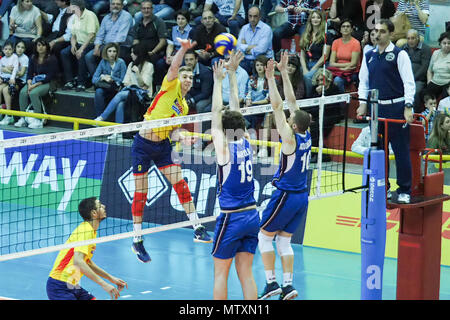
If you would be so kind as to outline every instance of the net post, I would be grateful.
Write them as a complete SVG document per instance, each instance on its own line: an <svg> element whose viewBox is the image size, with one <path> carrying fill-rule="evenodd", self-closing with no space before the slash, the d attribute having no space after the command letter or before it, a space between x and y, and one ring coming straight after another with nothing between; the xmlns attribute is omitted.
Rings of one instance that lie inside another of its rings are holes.
<svg viewBox="0 0 450 320"><path fill-rule="evenodd" d="M376 149L378 142L378 89L374 89L370 92L368 104L372 104L371 107L371 120L370 124L371 136L371 147L372 149Z"/></svg>

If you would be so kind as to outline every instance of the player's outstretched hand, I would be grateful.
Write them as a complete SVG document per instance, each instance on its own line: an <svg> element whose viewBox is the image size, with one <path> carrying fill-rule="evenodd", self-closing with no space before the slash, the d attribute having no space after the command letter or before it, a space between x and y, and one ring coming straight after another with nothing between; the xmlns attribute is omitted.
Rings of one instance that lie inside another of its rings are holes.
<svg viewBox="0 0 450 320"><path fill-rule="evenodd" d="M177 41L180 43L181 47L187 51L187 50L191 49L197 45L197 43L196 41L192 41L189 39L182 39L177 37Z"/></svg>
<svg viewBox="0 0 450 320"><path fill-rule="evenodd" d="M112 277L111 282L116 285L119 292L126 288L128 289L128 285L127 284L124 280L114 277Z"/></svg>
<svg viewBox="0 0 450 320"><path fill-rule="evenodd" d="M274 77L274 65L275 63L273 59L269 59L265 68L265 72L267 80L268 79L270 79Z"/></svg>
<svg viewBox="0 0 450 320"><path fill-rule="evenodd" d="M215 62L213 66L213 73L214 81L223 80L225 77L224 60L221 59L221 60Z"/></svg>
<svg viewBox="0 0 450 320"><path fill-rule="evenodd" d="M289 54L287 50L285 50L281 53L280 62L276 63L277 69L281 72L287 72L287 67L289 59Z"/></svg>
<svg viewBox="0 0 450 320"><path fill-rule="evenodd" d="M117 300L120 295L120 293L118 289L117 289L112 285L108 283L105 283L105 285L103 287L104 290L109 293L110 296L112 300Z"/></svg>
<svg viewBox="0 0 450 320"><path fill-rule="evenodd" d="M244 58L244 53L241 51L237 50L232 50L230 54L230 56L229 61L225 63L225 67L228 71L232 72L236 72L237 68L238 68L240 63Z"/></svg>

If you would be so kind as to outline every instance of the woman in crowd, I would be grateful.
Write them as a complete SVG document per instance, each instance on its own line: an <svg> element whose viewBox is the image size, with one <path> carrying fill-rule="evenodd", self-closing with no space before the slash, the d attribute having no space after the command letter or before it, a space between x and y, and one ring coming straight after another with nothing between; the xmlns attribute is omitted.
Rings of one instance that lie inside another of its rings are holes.
<svg viewBox="0 0 450 320"><path fill-rule="evenodd" d="M131 55L132 61L128 66L123 82L124 88L115 95L106 108L95 120L100 121L105 121L115 111L115 122L120 123L124 123L124 111L127 100L131 91L136 90L143 90L147 92L148 97L152 97L153 93L152 85L154 69L152 63L148 61L148 55L142 45L136 44L131 47Z"/></svg>
<svg viewBox="0 0 450 320"><path fill-rule="evenodd" d="M26 45L26 54L31 54L33 47L33 42L38 38L42 36L43 31L41 14L39 9L33 5L33 0L18 0L16 5L12 8L10 16L9 27L11 36L8 40L15 44L18 40L23 40Z"/></svg>
<svg viewBox="0 0 450 320"><path fill-rule="evenodd" d="M326 44L325 41L325 29L326 23L322 12L318 11L313 11L309 16L306 26L305 32L303 34L300 41L300 46L301 50L300 55L300 59L304 80L306 93L306 97L312 97L312 78L316 71L323 66L324 62L329 57L332 41L331 33L326 35Z"/></svg>
<svg viewBox="0 0 450 320"><path fill-rule="evenodd" d="M58 73L58 65L56 57L50 54L50 44L43 38L38 38L35 42L34 54L29 61L29 65L27 73L27 83L21 90L19 96L19 103L21 112L27 109L30 99L34 112L38 113L42 113L42 103L41 98L49 93L52 82ZM15 124L16 127L23 127L28 125L29 128L43 128L43 123L42 119L32 118L27 122L22 116Z"/></svg>
<svg viewBox="0 0 450 320"><path fill-rule="evenodd" d="M364 55L369 51L375 49L375 48L377 44L377 37L375 29L373 29L369 32L368 30L364 35L364 37L362 41L361 42L361 46L363 49L363 55Z"/></svg>
<svg viewBox="0 0 450 320"><path fill-rule="evenodd" d="M360 62L361 48L360 42L352 36L352 24L350 20L343 20L340 27L340 30L342 37L333 41L329 66L329 70L334 74L334 82L342 94L345 90L345 84L358 80L358 75Z"/></svg>
<svg viewBox="0 0 450 320"><path fill-rule="evenodd" d="M105 108L106 102L111 100L117 93L122 85L123 80L125 76L127 68L123 59L119 58L119 45L116 43L107 43L102 50L102 58L93 76L92 81L96 89L95 90L94 104L97 116L101 114Z"/></svg>
<svg viewBox="0 0 450 320"><path fill-rule="evenodd" d="M446 95L445 87L450 83L450 32L448 31L441 34L439 39L440 49L435 51L434 52L431 58L427 73L427 86L425 92L439 98L442 94Z"/></svg>
<svg viewBox="0 0 450 320"><path fill-rule="evenodd" d="M428 148L436 149L440 149L443 154L450 154L450 116L444 113L439 113L435 118L433 125L431 134L428 140L427 145Z"/></svg>

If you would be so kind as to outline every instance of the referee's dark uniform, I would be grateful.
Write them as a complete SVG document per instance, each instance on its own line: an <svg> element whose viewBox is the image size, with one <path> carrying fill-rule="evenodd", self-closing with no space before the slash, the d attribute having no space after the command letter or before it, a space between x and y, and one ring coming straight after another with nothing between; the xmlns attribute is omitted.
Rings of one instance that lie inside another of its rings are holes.
<svg viewBox="0 0 450 320"><path fill-rule="evenodd" d="M359 98L366 99L368 96L368 90L373 89L379 89L379 118L399 119L404 120L404 114L405 104L412 104L414 100L415 90L415 83L410 59L406 52L398 48L391 42L387 47L384 52L380 54L377 47L369 51L364 55L359 76L360 82L358 90ZM388 128L388 140L391 144L395 156L397 176L397 184L399 185L398 194L411 194L411 187L412 173L409 149L409 125L389 123ZM384 135L384 123L379 122L379 133Z"/></svg>

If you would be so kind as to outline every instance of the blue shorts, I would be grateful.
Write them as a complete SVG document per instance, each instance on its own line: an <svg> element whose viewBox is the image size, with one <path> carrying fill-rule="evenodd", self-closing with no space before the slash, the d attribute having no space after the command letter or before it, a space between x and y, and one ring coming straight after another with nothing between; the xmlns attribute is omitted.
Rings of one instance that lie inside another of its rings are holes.
<svg viewBox="0 0 450 320"><path fill-rule="evenodd" d="M49 300L95 300L96 298L91 294L87 291L79 286L73 286L68 283L54 279L49 276L47 283L46 289Z"/></svg>
<svg viewBox="0 0 450 320"><path fill-rule="evenodd" d="M172 159L172 147L168 138L160 142L154 142L146 139L142 137L138 134L136 134L132 145L131 151L133 170L133 174L140 174L145 173L149 170L151 166L153 161L158 168L161 168L175 164Z"/></svg>
<svg viewBox="0 0 450 320"><path fill-rule="evenodd" d="M263 212L261 222L260 228L268 232L283 231L293 234L300 224L304 215L306 215L308 207L308 192L303 192L299 193L282 191L277 189L272 193L271 199Z"/></svg>
<svg viewBox="0 0 450 320"><path fill-rule="evenodd" d="M214 258L227 259L235 257L236 253L241 252L247 252L255 254L256 249L258 242L259 225L260 221L258 210L255 209L247 211L228 213L221 213L217 219L214 236L212 254Z"/></svg>

